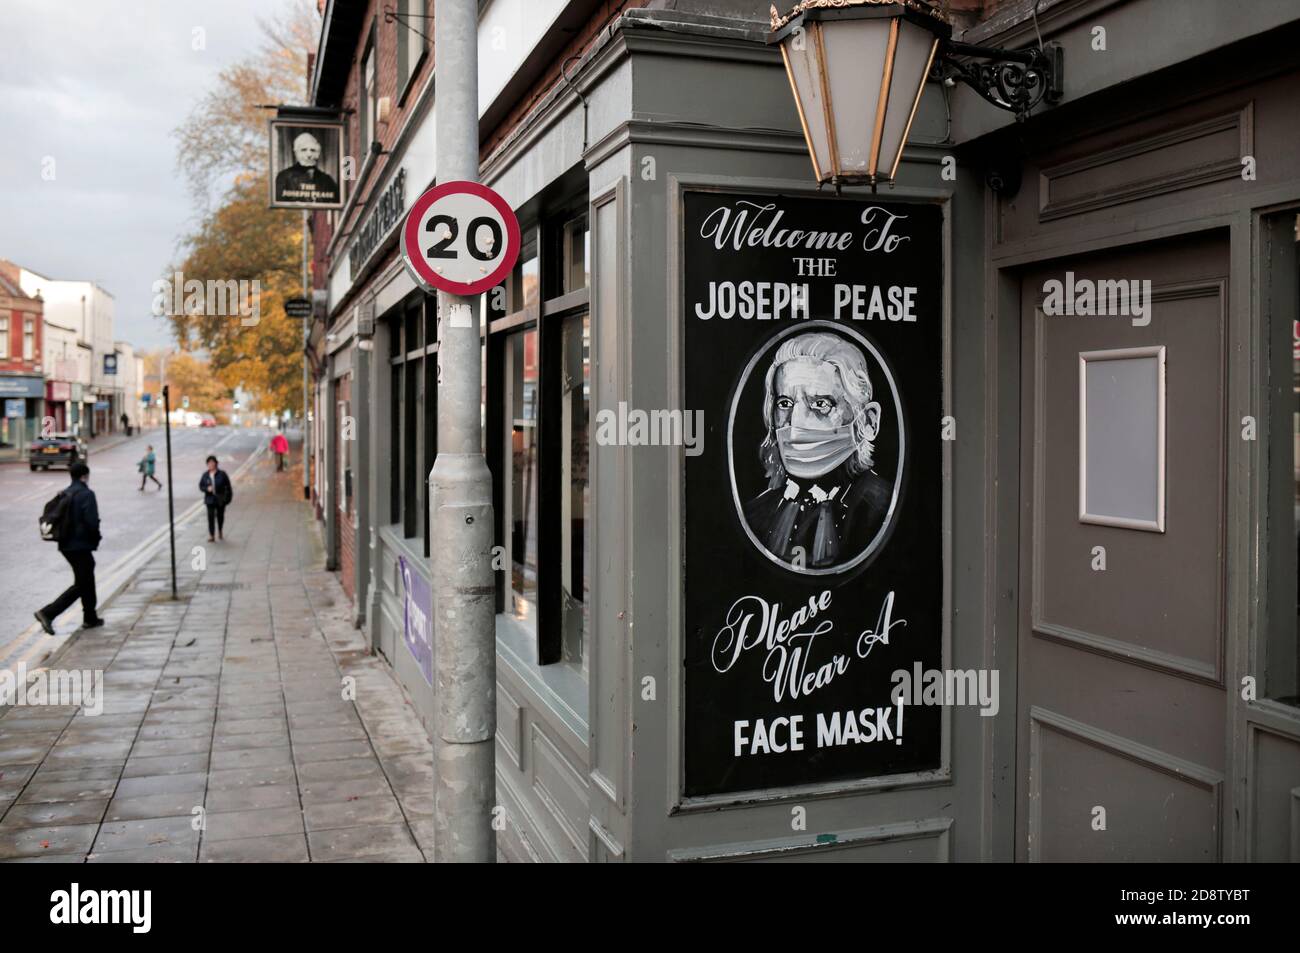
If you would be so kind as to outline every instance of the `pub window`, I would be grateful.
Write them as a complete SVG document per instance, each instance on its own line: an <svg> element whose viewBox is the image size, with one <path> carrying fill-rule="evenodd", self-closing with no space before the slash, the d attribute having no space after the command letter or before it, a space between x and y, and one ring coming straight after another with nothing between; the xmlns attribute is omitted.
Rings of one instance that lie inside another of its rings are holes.
<svg viewBox="0 0 1300 953"><path fill-rule="evenodd" d="M363 164L370 152L371 145L375 138L376 88L376 77L374 32L372 28L370 44L363 60L360 104L360 127L362 139L360 160Z"/></svg>
<svg viewBox="0 0 1300 953"><path fill-rule="evenodd" d="M427 47L428 26L432 21L426 18L426 0L398 0L397 15L394 19L397 55L397 87L399 100L405 96L410 82L418 71Z"/></svg>
<svg viewBox="0 0 1300 953"><path fill-rule="evenodd" d="M506 458L509 464L508 474L509 490L507 494L510 572L507 611L536 633L537 591L538 423L538 401L537 331L534 329L510 335L505 349L506 367L504 379L507 388L506 401L508 419Z"/></svg>
<svg viewBox="0 0 1300 953"><path fill-rule="evenodd" d="M24 322L23 351L23 360L33 360L35 355L35 326L33 317L25 317Z"/></svg>
<svg viewBox="0 0 1300 953"><path fill-rule="evenodd" d="M337 389L338 397L336 402L337 414L337 430L336 437L338 470L337 475L340 491L337 504L346 518L354 516L354 510L352 494L353 478L351 471L351 439L345 439L345 434L353 432L349 422L351 410L349 378L345 377L339 380Z"/></svg>
<svg viewBox="0 0 1300 953"><path fill-rule="evenodd" d="M563 292L567 293L588 287L590 276L590 233L586 214L570 222L565 228L563 233L564 247L564 273Z"/></svg>
<svg viewBox="0 0 1300 953"><path fill-rule="evenodd" d="M390 523L401 526L402 537L409 539L420 538L424 555L428 556L427 478L436 448L436 344L432 344L435 308L433 298L421 295L408 302L389 323L390 397L391 401L390 430L392 465L390 472Z"/></svg>
<svg viewBox="0 0 1300 953"><path fill-rule="evenodd" d="M390 446L392 464L389 469L390 489L389 499L390 503L389 523L395 524L401 521L401 470L398 464L401 444L401 407L403 363L392 363L390 369ZM400 326L395 322L390 334L391 338L400 342L401 334Z"/></svg>
<svg viewBox="0 0 1300 953"><path fill-rule="evenodd" d="M586 291L589 253L584 205L525 229L524 250L502 293L487 292L482 310L489 323L485 350L483 412L489 464L497 481L498 530L506 555L499 580L499 609L534 637L538 664L565 663L585 671L590 624L590 481L591 324Z"/></svg>
<svg viewBox="0 0 1300 953"><path fill-rule="evenodd" d="M0 317L0 358L8 358L10 355L10 328L9 317Z"/></svg>
<svg viewBox="0 0 1300 953"><path fill-rule="evenodd" d="M590 583L588 572L590 491L589 477L590 441L590 317L584 314L565 318L562 328L562 450L561 508L562 618L562 655L565 661L580 663L585 659L584 640L589 627Z"/></svg>
<svg viewBox="0 0 1300 953"><path fill-rule="evenodd" d="M419 473L422 507L420 517L423 541L423 556L430 557L430 508L428 504L428 478L433 466L436 454L437 354L427 349L423 362L423 385L426 398L420 402L423 414L421 468ZM425 311L426 331L425 340L432 342L436 335L436 299L430 297Z"/></svg>
<svg viewBox="0 0 1300 953"><path fill-rule="evenodd" d="M538 244L535 237L524 244L510 280L510 307L512 312L520 311L537 305L540 298L541 288Z"/></svg>

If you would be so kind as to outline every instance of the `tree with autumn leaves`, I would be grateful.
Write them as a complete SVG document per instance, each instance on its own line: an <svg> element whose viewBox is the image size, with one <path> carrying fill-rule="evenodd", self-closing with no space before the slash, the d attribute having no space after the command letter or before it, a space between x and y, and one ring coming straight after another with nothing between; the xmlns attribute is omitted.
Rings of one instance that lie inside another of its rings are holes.
<svg viewBox="0 0 1300 953"><path fill-rule="evenodd" d="M301 293L302 223L300 212L267 208L268 157L266 151L268 104L305 102L308 51L313 49L319 26L315 5L308 0L295 0L279 18L259 23L266 40L259 51L219 72L215 86L198 103L176 132L179 167L186 177L199 214L198 225L180 242L179 262L168 267L164 277L170 282L178 271L185 281L255 281L260 289L253 318L246 315L207 314L200 309L167 314L181 352L205 351L212 375L227 389L242 387L253 395L258 410L268 414L301 410L302 321L285 316L284 301Z"/></svg>

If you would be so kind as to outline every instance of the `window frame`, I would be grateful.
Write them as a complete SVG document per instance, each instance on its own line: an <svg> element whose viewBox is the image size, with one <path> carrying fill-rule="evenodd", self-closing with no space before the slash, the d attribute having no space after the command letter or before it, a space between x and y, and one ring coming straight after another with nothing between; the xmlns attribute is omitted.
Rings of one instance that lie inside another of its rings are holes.
<svg viewBox="0 0 1300 953"><path fill-rule="evenodd" d="M426 0L398 0L396 14L393 19L397 56L397 105L402 106L429 52L428 31L421 28L430 21L427 17L428 7ZM413 63L410 58L414 47L416 52ZM414 22L421 17L420 22Z"/></svg>
<svg viewBox="0 0 1300 953"><path fill-rule="evenodd" d="M511 526L506 525L506 492L511 492L512 462L506 455L510 432L506 396L510 384L504 378L508 365L505 353L509 335L534 329L538 332L538 383L537 466L538 470L536 663L542 666L561 664L572 667L585 679L593 633L586 630L578 642L580 658L575 658L573 639L566 639L565 596L579 603L563 574L569 563L562 550L566 534L562 521L566 507L539 503L561 499L571 488L565 485L567 454L564 421L564 328L566 320L591 317L589 286L568 290L566 283L572 261L569 234L574 224L590 217L586 193L580 199L558 204L553 211L538 216L523 227L523 249L537 249L539 289L535 303L524 303L521 268L514 269L503 284L505 311L492 309L493 290L486 292L484 301L487 377L487 442L484 450L493 475L496 541L509 556ZM511 589L511 562L506 558L496 574L497 613L508 615L507 598ZM589 446L592 417L588 416Z"/></svg>
<svg viewBox="0 0 1300 953"><path fill-rule="evenodd" d="M363 167L377 139L377 122L378 56L377 31L374 23L372 22L366 49L358 64L358 123L359 145L358 166Z"/></svg>
<svg viewBox="0 0 1300 953"><path fill-rule="evenodd" d="M389 524L405 540L420 539L425 557L430 553L427 478L436 450L437 389L436 384L436 355L438 348L436 337L436 296L416 291L385 316L389 330L390 349L388 357L391 408L389 434L393 464L390 477ZM412 332L419 328L418 340Z"/></svg>

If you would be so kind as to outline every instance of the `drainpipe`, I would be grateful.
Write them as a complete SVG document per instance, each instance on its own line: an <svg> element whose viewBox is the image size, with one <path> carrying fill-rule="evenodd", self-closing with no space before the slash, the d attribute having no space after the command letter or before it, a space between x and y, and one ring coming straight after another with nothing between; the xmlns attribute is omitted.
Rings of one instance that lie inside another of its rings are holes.
<svg viewBox="0 0 1300 953"><path fill-rule="evenodd" d="M310 344L310 315L303 317L303 371L302 376L303 396L302 417L303 439L302 447L303 483L304 499L310 501L310 464L311 460L310 437L310 427L308 423L309 389L308 357L306 351ZM304 209L302 213L302 296L311 301L308 273L308 244L309 240L308 211Z"/></svg>
<svg viewBox="0 0 1300 953"><path fill-rule="evenodd" d="M496 852L493 813L495 802L495 601L491 553L494 526L491 476L483 456L480 434L480 348L478 298L438 293L439 376L436 462L429 477L431 563L435 617L434 645L435 703L434 761L435 775L435 860L439 862L494 862ZM434 32L438 65L438 85L435 111L436 173L438 182L478 180L477 7L475 0L440 0L435 6Z"/></svg>

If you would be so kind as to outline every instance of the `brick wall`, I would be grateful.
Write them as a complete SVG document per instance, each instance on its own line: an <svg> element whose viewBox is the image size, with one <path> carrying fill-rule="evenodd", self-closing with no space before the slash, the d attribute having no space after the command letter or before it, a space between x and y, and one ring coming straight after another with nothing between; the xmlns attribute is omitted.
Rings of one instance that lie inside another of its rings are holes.
<svg viewBox="0 0 1300 953"><path fill-rule="evenodd" d="M591 47L604 26L611 22L623 11L647 6L650 0L605 0L541 75L520 98L498 126L489 132L483 140L480 149L480 161L484 160L507 138L513 130L562 78L562 69L567 62L567 73L572 76L578 65L577 59Z"/></svg>
<svg viewBox="0 0 1300 953"><path fill-rule="evenodd" d="M376 99L387 97L391 100L391 109L386 123L375 122L375 137L385 151L390 149L404 127L433 68L434 52L431 46L400 102L397 76L398 40L406 36L405 28L394 22L384 23L383 7L396 8L395 0L371 0L353 55L340 105L346 111L348 123L346 154L353 157L355 175L360 175L365 160L361 152L361 120L362 70L373 27L376 55ZM380 181L390 156L381 155L372 171L362 183L352 210L337 223L343 237L335 251L337 256L346 249L347 239L376 183ZM322 254L330 239L328 216L316 212L313 230L317 250L314 261L315 287L324 287L329 264ZM408 22L427 35L432 35L432 20L415 17ZM432 2L426 2L422 13L432 16ZM354 181L348 186L355 191L358 182ZM419 187L413 183L407 187Z"/></svg>
<svg viewBox="0 0 1300 953"><path fill-rule="evenodd" d="M25 295L19 285L19 267L7 261L0 260L0 318L8 319L7 347L0 352L9 355L0 359L0 371L31 374L41 365L43 346L43 300ZM31 318L33 331L33 352L31 359L24 359L23 353L26 318Z"/></svg>

